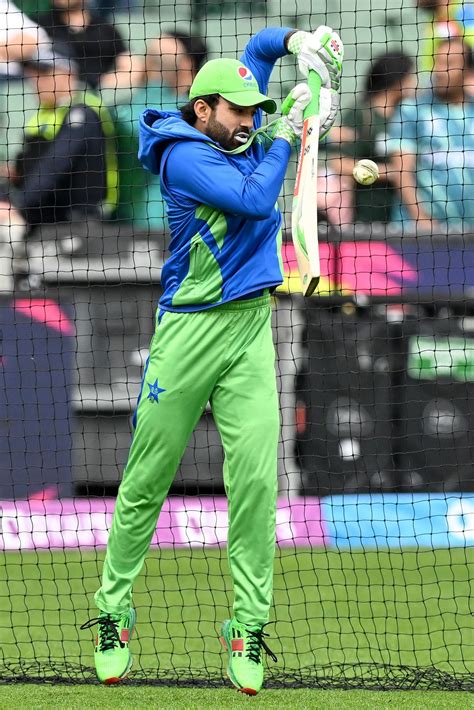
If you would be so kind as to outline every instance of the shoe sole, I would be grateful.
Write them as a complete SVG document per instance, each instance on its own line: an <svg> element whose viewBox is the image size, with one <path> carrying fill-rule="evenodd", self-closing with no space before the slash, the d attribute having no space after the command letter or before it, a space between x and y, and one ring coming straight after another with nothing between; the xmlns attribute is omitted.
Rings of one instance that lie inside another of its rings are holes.
<svg viewBox="0 0 474 710"><path fill-rule="evenodd" d="M107 679L103 681L103 684L107 686L112 685L114 685L119 683L126 679L131 669L133 663L133 659L131 656L128 666L123 674L119 677L112 677Z"/></svg>
<svg viewBox="0 0 474 710"><path fill-rule="evenodd" d="M252 688L248 688L240 686L233 676L231 671L230 664L230 656L229 647L224 635L220 635L219 639L224 649L228 652L229 656L229 662L227 668L227 676L231 682L238 691L242 693L250 696L254 696L258 694L258 691Z"/></svg>
<svg viewBox="0 0 474 710"><path fill-rule="evenodd" d="M121 682L126 679L132 667L133 663L133 658L130 654L129 662L124 672L121 676L108 678L103 681L102 680L102 684L108 686L117 684ZM132 610L134 615L133 623L130 632L129 641L131 640L134 632L136 620L136 614L135 610Z"/></svg>

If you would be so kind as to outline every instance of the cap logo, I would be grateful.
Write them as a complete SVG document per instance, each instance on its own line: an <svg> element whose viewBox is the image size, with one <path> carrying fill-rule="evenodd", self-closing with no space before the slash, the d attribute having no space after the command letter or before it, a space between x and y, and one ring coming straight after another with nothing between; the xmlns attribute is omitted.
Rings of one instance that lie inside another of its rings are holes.
<svg viewBox="0 0 474 710"><path fill-rule="evenodd" d="M245 67L239 67L238 72L241 78L242 78L247 81L252 81L255 79L254 78L250 70Z"/></svg>

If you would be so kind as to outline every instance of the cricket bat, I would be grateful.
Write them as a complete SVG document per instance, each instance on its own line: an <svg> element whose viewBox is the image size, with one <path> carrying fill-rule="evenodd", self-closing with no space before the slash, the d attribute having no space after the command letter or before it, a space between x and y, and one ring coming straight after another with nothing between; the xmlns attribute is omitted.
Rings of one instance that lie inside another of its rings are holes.
<svg viewBox="0 0 474 710"><path fill-rule="evenodd" d="M320 119L319 112L319 101L321 85L321 80L316 71L309 71L308 84L312 92L312 99L304 113L304 123L301 144L292 208L292 235L301 281L303 295L307 297L312 295L318 284L320 276L320 268L318 234L317 203L317 179Z"/></svg>

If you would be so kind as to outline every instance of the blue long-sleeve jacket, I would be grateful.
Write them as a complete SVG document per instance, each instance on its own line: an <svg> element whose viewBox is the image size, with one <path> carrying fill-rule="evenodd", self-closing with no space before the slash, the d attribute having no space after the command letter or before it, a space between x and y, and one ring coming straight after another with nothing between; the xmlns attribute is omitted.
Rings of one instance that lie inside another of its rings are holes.
<svg viewBox="0 0 474 710"><path fill-rule="evenodd" d="M184 121L179 114L148 109L141 115L139 158L146 169L161 176L162 195L166 203L171 234L170 255L162 271L163 294L160 300L160 309L176 311L195 311L209 308L268 288L272 289L282 282L281 241L281 214L276 203L282 186L291 150L287 140L276 139L267 152L256 140L245 153L231 156L219 151L208 137ZM261 31L250 40L241 58L242 63L252 71L262 93L266 93L270 75L276 60L287 54L284 41L290 28L268 28ZM259 109L254 120L254 129L260 127L263 113Z"/></svg>

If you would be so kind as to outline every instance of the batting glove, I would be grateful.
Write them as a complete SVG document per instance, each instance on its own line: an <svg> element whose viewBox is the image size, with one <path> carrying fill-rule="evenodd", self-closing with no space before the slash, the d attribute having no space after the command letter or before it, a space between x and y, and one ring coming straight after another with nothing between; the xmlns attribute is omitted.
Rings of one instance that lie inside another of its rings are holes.
<svg viewBox="0 0 474 710"><path fill-rule="evenodd" d="M288 48L291 53L297 56L299 69L306 78L309 70L315 70L321 78L322 86L335 91L339 90L344 50L340 36L329 27L321 26L313 33L298 31L291 36L288 42Z"/></svg>
<svg viewBox="0 0 474 710"><path fill-rule="evenodd" d="M283 103L281 110L282 116L276 123L273 130L273 138L283 138L293 145L302 132L304 120L304 110L310 102L312 97L311 91L309 87L306 83L302 83L295 86Z"/></svg>
<svg viewBox="0 0 474 710"><path fill-rule="evenodd" d="M340 95L338 92L322 87L320 91L320 126L319 137L320 139L324 138L332 127L334 123L340 107Z"/></svg>

